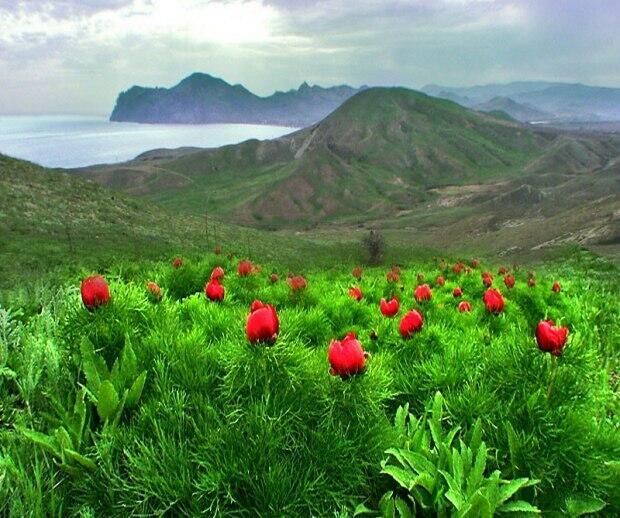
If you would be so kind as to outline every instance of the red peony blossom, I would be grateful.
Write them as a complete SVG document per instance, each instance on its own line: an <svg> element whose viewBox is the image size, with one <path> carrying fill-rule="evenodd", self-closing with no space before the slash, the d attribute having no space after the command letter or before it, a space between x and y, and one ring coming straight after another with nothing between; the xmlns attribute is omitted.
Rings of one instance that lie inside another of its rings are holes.
<svg viewBox="0 0 620 518"><path fill-rule="evenodd" d="M530 277L528 280L528 283L527 283L529 287L535 287L536 285L536 279L534 277Z"/></svg>
<svg viewBox="0 0 620 518"><path fill-rule="evenodd" d="M251 262L247 260L243 260L238 263L237 271L238 275L242 277L246 277L252 274L253 272L253 266Z"/></svg>
<svg viewBox="0 0 620 518"><path fill-rule="evenodd" d="M307 280L302 276L296 276L292 277L289 277L287 280L288 283L293 292L297 292L306 289L307 285Z"/></svg>
<svg viewBox="0 0 620 518"><path fill-rule="evenodd" d="M502 276L506 274L507 272L507 270L505 266L501 266L498 270L498 275L502 275Z"/></svg>
<svg viewBox="0 0 620 518"><path fill-rule="evenodd" d="M152 300L157 301L161 300L163 294L161 287L156 283L151 281L146 284L146 287Z"/></svg>
<svg viewBox="0 0 620 518"><path fill-rule="evenodd" d="M487 287L487 288L491 286L493 282L493 277L491 273L489 272L485 272L481 274L483 284Z"/></svg>
<svg viewBox="0 0 620 518"><path fill-rule="evenodd" d="M553 284L552 289L553 292L558 293L561 291L561 286L559 282L557 281L556 280Z"/></svg>
<svg viewBox="0 0 620 518"><path fill-rule="evenodd" d="M355 279L360 280L362 277L362 271L361 267L357 266L352 270L352 275Z"/></svg>
<svg viewBox="0 0 620 518"><path fill-rule="evenodd" d="M330 374L334 376L339 376L343 379L347 379L350 376L361 373L364 369L366 360L368 356L364 351L362 345L357 339L355 332L350 332L342 341L332 340L328 349L328 360L330 364Z"/></svg>
<svg viewBox="0 0 620 518"><path fill-rule="evenodd" d="M467 301L461 301L458 305L457 307L458 311L462 313L465 312L469 312L473 309L472 308L471 304Z"/></svg>
<svg viewBox="0 0 620 518"><path fill-rule="evenodd" d="M205 286L204 292L206 296L209 300L219 302L223 300L225 295L225 290L218 279L211 279Z"/></svg>
<svg viewBox="0 0 620 518"><path fill-rule="evenodd" d="M393 266L392 264L391 271L392 271L399 275L401 274L401 267L395 264Z"/></svg>
<svg viewBox="0 0 620 518"><path fill-rule="evenodd" d="M360 288L355 286L354 287L350 287L348 291L349 296L358 301L362 300L363 298L363 294Z"/></svg>
<svg viewBox="0 0 620 518"><path fill-rule="evenodd" d="M173 268L177 269L181 267L183 264L183 259L179 257L177 257L173 259L172 264Z"/></svg>
<svg viewBox="0 0 620 518"><path fill-rule="evenodd" d="M556 327L552 320L545 321L540 321L537 326L536 333L536 339L540 350L550 353L555 356L560 356L565 345L569 331L567 327Z"/></svg>
<svg viewBox="0 0 620 518"><path fill-rule="evenodd" d="M462 288L460 287L455 287L453 291L453 297L458 298L462 296L463 292Z"/></svg>
<svg viewBox="0 0 620 518"><path fill-rule="evenodd" d="M399 332L403 338L409 338L415 333L421 330L423 323L423 317L419 311L412 310L407 312L401 320L399 326Z"/></svg>
<svg viewBox="0 0 620 518"><path fill-rule="evenodd" d="M453 273L458 274L460 274L465 268L465 264L461 262L458 262L454 264L452 268Z"/></svg>
<svg viewBox="0 0 620 518"><path fill-rule="evenodd" d="M108 304L110 300L110 294L108 284L102 276L98 275L94 275L84 279L81 285L81 296L84 306L91 311L100 306Z"/></svg>
<svg viewBox="0 0 620 518"><path fill-rule="evenodd" d="M216 255L220 255L222 253L222 249L220 245L216 245L214 248L214 252Z"/></svg>
<svg viewBox="0 0 620 518"><path fill-rule="evenodd" d="M389 302L384 298L381 299L380 304L380 310L383 315L390 318L394 316L398 313L400 305L398 298L393 297Z"/></svg>
<svg viewBox="0 0 620 518"><path fill-rule="evenodd" d="M428 284L422 284L415 289L414 293L415 299L419 302L431 300L432 296L432 291Z"/></svg>
<svg viewBox="0 0 620 518"><path fill-rule="evenodd" d="M251 311L247 318L246 327L246 334L250 343L254 344L259 342L263 342L268 344L272 344L276 341L279 330L279 320L275 308L271 305L262 303L261 301L255 300L250 307Z"/></svg>
<svg viewBox="0 0 620 518"><path fill-rule="evenodd" d="M220 281L224 278L225 274L224 269L220 266L216 266L211 273L210 278L210 280L216 280Z"/></svg>
<svg viewBox="0 0 620 518"><path fill-rule="evenodd" d="M445 281L444 277L440 275L436 279L436 284L439 286L443 286L445 285Z"/></svg>
<svg viewBox="0 0 620 518"><path fill-rule="evenodd" d="M391 270L387 272L386 277L387 281L390 282L395 283L399 282L400 278L400 274L393 270Z"/></svg>
<svg viewBox="0 0 620 518"><path fill-rule="evenodd" d="M272 273L270 277L271 284L272 283L276 283L279 279L278 275L276 273Z"/></svg>
<svg viewBox="0 0 620 518"><path fill-rule="evenodd" d="M506 287L510 289L514 287L515 283L515 278L513 275L509 274L504 277L504 283L506 286Z"/></svg>
<svg viewBox="0 0 620 518"><path fill-rule="evenodd" d="M487 311L497 314L502 312L504 308L505 303L502 294L496 289L490 288L485 291L483 298Z"/></svg>
<svg viewBox="0 0 620 518"><path fill-rule="evenodd" d="M474 268L478 268L479 264L480 266L480 261L477 259L473 259L471 262L471 267Z"/></svg>

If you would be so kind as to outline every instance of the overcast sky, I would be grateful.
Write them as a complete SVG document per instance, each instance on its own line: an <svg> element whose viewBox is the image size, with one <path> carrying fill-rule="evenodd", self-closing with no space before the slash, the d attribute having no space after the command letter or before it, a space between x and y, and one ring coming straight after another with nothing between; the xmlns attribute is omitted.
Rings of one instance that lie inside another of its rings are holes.
<svg viewBox="0 0 620 518"><path fill-rule="evenodd" d="M78 113L109 114L118 93L134 84L149 86L172 86L194 71L207 72L233 83L240 83L261 96L296 87L304 81L325 86L344 83L355 85L403 85L418 88L430 82L454 86L532 79L554 80L620 87L620 0L115 0L0 0L0 113Z"/></svg>

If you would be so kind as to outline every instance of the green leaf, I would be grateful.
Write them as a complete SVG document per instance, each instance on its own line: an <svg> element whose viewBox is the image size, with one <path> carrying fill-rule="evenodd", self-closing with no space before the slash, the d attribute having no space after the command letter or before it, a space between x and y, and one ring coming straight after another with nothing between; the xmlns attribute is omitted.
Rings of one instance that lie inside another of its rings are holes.
<svg viewBox="0 0 620 518"><path fill-rule="evenodd" d="M379 502L379 508L381 515L385 518L395 518L395 506L393 498L393 492L390 491L385 493Z"/></svg>
<svg viewBox="0 0 620 518"><path fill-rule="evenodd" d="M409 411L409 406L407 403L406 405L398 407L395 417L394 422L394 426L397 432L401 436L406 436L406 423Z"/></svg>
<svg viewBox="0 0 620 518"><path fill-rule="evenodd" d="M354 517L364 515L376 515L377 513L373 510L367 507L364 503L359 503L356 507L353 515Z"/></svg>
<svg viewBox="0 0 620 518"><path fill-rule="evenodd" d="M515 494L521 488L526 486L529 481L529 478L521 478L519 479L512 480L499 488L499 502L500 504L505 502Z"/></svg>
<svg viewBox="0 0 620 518"><path fill-rule="evenodd" d="M101 383L100 389L98 394L97 411L100 417L103 421L107 421L113 418L119 403L119 399L117 391L109 380L107 380Z"/></svg>
<svg viewBox="0 0 620 518"><path fill-rule="evenodd" d="M135 406L140 398L143 390L147 375L147 371L145 369L135 380L129 390L126 401L126 407L130 408Z"/></svg>
<svg viewBox="0 0 620 518"><path fill-rule="evenodd" d="M585 495L580 495L567 498L566 501L566 509L572 518L587 514L591 514L599 512L606 506L605 502L597 498Z"/></svg>
<svg viewBox="0 0 620 518"><path fill-rule="evenodd" d="M57 440L56 438L41 433L36 431L24 428L18 428L21 433L29 440L60 458L61 455Z"/></svg>
<svg viewBox="0 0 620 518"><path fill-rule="evenodd" d="M96 464L90 459L84 456L73 450L69 449L65 449L64 453L67 459L79 464L84 467L90 470L96 470L97 468Z"/></svg>
<svg viewBox="0 0 620 518"><path fill-rule="evenodd" d="M64 427L59 427L55 432L55 437L58 443L60 450L62 451L68 448L70 449L74 447L69 434Z"/></svg>
<svg viewBox="0 0 620 518"><path fill-rule="evenodd" d="M497 512L509 512L513 513L517 512L532 513L540 514L540 510L536 507L527 502L519 500L520 501L512 501L505 504L497 508Z"/></svg>
<svg viewBox="0 0 620 518"><path fill-rule="evenodd" d="M479 445L476 456L474 467L470 473L467 481L468 491L470 493L476 490L481 484L484 478L484 471L486 466L487 452L486 444L482 441Z"/></svg>
<svg viewBox="0 0 620 518"><path fill-rule="evenodd" d="M398 497L395 500L395 506L398 513L401 518L413 518L413 514L406 502L402 498Z"/></svg>
<svg viewBox="0 0 620 518"><path fill-rule="evenodd" d="M402 459L413 469L419 474L427 473L434 477L436 476L437 470L436 465L430 461L423 455L419 453L405 450L399 450L399 453ZM389 453L391 450L387 450Z"/></svg>
<svg viewBox="0 0 620 518"><path fill-rule="evenodd" d="M396 466L386 465L381 472L390 476L403 488L408 490L414 485L415 477L413 477L411 472Z"/></svg>

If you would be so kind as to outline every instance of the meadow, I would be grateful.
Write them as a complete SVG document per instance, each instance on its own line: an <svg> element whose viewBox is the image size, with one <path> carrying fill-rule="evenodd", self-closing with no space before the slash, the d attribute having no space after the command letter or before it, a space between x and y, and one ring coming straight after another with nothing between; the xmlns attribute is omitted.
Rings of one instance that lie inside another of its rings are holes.
<svg viewBox="0 0 620 518"><path fill-rule="evenodd" d="M11 516L231 515L236 516L490 516L496 513L559 516L620 514L620 420L618 414L618 277L616 267L588 253L572 253L571 259L539 265L534 273L508 264L472 263L472 258L419 258L393 268L383 266L352 271L355 264L306 266L291 273L275 261L238 273L241 258L224 253L189 256L173 266L172 260L119 262L97 272L86 269L66 273L28 293L14 290L0 309L0 514ZM274 306L279 322L276 334L269 327L266 341L250 342L246 325L255 299ZM540 348L536 336L538 322L549 319L568 329L568 339L556 356ZM80 283L92 273L101 273L109 286L110 301L88 310L80 295ZM223 269L224 300L212 302L205 294L205 286L217 266ZM490 312L484 303L484 272L491 272L486 283L499 290L505 303L500 311ZM411 309L420 312L424 323L407 337L401 336L401 320ZM380 312L380 299L399 298L399 310L391 319ZM357 336L344 365L332 350L344 345L350 332ZM413 289L427 283L431 291L431 300L416 301ZM504 274L516 277L513 289L505 286ZM471 312L456 309L463 300L471 304Z"/></svg>

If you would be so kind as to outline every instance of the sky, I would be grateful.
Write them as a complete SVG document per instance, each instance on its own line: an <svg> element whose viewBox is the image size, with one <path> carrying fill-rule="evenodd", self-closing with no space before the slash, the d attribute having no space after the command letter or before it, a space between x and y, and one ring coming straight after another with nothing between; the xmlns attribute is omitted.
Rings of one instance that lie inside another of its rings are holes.
<svg viewBox="0 0 620 518"><path fill-rule="evenodd" d="M337 84L398 85L419 88L428 83L461 86L519 80L550 80L620 87L620 0L56 0L0 0L0 113L110 114L118 93L133 85L170 87L194 71L204 72L244 86L260 96L297 87L304 81L326 87Z"/></svg>

